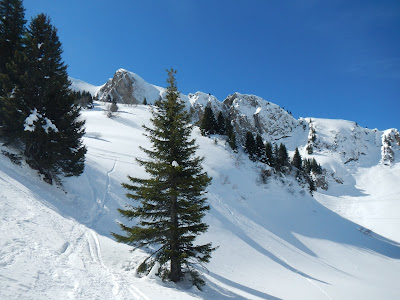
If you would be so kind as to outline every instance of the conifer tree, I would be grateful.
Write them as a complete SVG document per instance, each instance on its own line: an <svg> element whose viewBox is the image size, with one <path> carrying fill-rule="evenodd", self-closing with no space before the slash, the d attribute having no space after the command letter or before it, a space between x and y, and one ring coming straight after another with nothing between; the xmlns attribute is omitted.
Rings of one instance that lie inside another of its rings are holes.
<svg viewBox="0 0 400 300"><path fill-rule="evenodd" d="M256 149L256 145L253 134L251 132L247 131L246 133L245 146L245 151L249 156L250 160L255 161L256 159L256 153L257 153Z"/></svg>
<svg viewBox="0 0 400 300"><path fill-rule="evenodd" d="M274 159L272 145L270 142L267 142L265 145L265 152L266 162L269 166L273 167L274 165Z"/></svg>
<svg viewBox="0 0 400 300"><path fill-rule="evenodd" d="M281 164L279 158L279 150L277 144L274 144L273 151L273 168L274 166L275 170L280 171L281 169Z"/></svg>
<svg viewBox="0 0 400 300"><path fill-rule="evenodd" d="M225 122L226 124L225 118L223 116L222 112L219 112L217 119L217 133L221 135L225 135L226 133L226 127Z"/></svg>
<svg viewBox="0 0 400 300"><path fill-rule="evenodd" d="M301 156L297 147L296 147L292 162L292 165L299 170L303 169L302 168L302 160Z"/></svg>
<svg viewBox="0 0 400 300"><path fill-rule="evenodd" d="M311 161L311 171L315 174L320 174L322 173L322 169L320 165L319 165L315 159L314 157Z"/></svg>
<svg viewBox="0 0 400 300"><path fill-rule="evenodd" d="M0 3L0 125L3 125L3 132L11 141L16 129L13 122L14 120L14 107L11 107L11 103L6 104L6 102L13 102L13 91L19 75L18 66L16 63L16 56L20 55L23 48L23 42L22 37L25 30L24 8L21 0L1 0Z"/></svg>
<svg viewBox="0 0 400 300"><path fill-rule="evenodd" d="M24 152L28 162L32 168L37 169L50 181L61 173L67 176L78 176L83 172L86 149L83 145L81 139L84 134L84 121L79 120L80 108L74 105L74 94L69 90L70 83L68 79L67 68L61 58L62 52L61 44L57 34L57 30L51 23L50 18L43 14L39 14L31 20L25 40L25 48L21 57L24 67L24 72L16 86L14 93L14 104L19 115L16 119L20 137L25 147Z"/></svg>
<svg viewBox="0 0 400 300"><path fill-rule="evenodd" d="M6 74L7 72L6 66L14 57L16 51L18 52L22 51L22 37L24 32L24 28L26 21L24 18L24 10L23 5L21 0L1 0L0 3L0 74Z"/></svg>
<svg viewBox="0 0 400 300"><path fill-rule="evenodd" d="M207 230L208 226L201 221L205 214L210 208L206 203L205 190L212 179L202 170L201 163L203 159L194 155L198 148L195 144L195 140L190 138L192 127L189 114L185 111L185 107L179 96L175 79L175 71L171 69L168 73L166 99L157 102L157 109L153 110L152 128L144 126L148 137L152 144L151 150L141 148L149 156L150 160L137 159L149 175L148 179L129 177L130 182L122 185L129 190L127 197L138 202L139 206L130 206L126 209L119 209L120 214L129 219L138 218L137 225L130 227L120 224L121 228L126 235L112 233L116 240L139 248L150 246L157 247L139 267L138 272L147 272L154 266L155 262L159 262L160 266L158 273L162 278L167 278L174 282L180 281L186 273L190 274L193 283L200 288L203 282L193 267L194 263L204 263L208 262L214 249L211 244L195 245L194 241L197 236Z"/></svg>
<svg viewBox="0 0 400 300"><path fill-rule="evenodd" d="M201 121L200 128L202 135L206 135L215 134L217 130L217 123L215 119L215 117L210 104L208 104L205 108L203 116Z"/></svg>
<svg viewBox="0 0 400 300"><path fill-rule="evenodd" d="M302 166L303 169L306 174L309 174L311 171L311 162L310 160L305 158L303 161Z"/></svg>
<svg viewBox="0 0 400 300"><path fill-rule="evenodd" d="M228 143L233 151L237 151L236 137L233 126L229 118L230 117L226 118L225 123L226 130L226 134L228 138Z"/></svg>
<svg viewBox="0 0 400 300"><path fill-rule="evenodd" d="M265 162L265 148L264 143L260 134L257 134L256 137L255 143L256 151L256 155L258 160L264 162Z"/></svg>
<svg viewBox="0 0 400 300"><path fill-rule="evenodd" d="M288 165L288 153L285 145L281 143L278 149L277 146L275 151L276 155L275 156L275 166L276 170L282 172L284 171L284 167Z"/></svg>

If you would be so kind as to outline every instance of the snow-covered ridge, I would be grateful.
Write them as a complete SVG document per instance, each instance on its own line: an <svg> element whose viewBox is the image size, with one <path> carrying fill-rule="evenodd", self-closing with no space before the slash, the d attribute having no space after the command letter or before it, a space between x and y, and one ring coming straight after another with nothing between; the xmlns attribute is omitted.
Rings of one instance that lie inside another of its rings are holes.
<svg viewBox="0 0 400 300"><path fill-rule="evenodd" d="M210 105L216 116L221 111L225 117L230 117L235 130L238 143L243 143L247 131L261 135L265 141L269 141L273 143L284 143L291 152L297 147L302 151L303 156L309 154L311 147L314 154L329 152L333 155L339 154L343 163L349 163L353 161L358 161L365 156L367 160L390 165L399 160L400 140L397 128L385 132L363 128L351 121L310 118L301 118L297 120L290 114L279 106L254 95L235 93L229 96L221 103L215 96L198 91L187 95L181 94L181 98L191 112L195 123L200 120L206 105ZM147 103L152 104L165 95L165 89L151 84L136 74L120 68L102 87L93 87L92 91L96 91L96 95L99 100L105 102L115 100L119 103L142 104L145 98ZM75 80L73 87L78 88L87 86L83 82Z"/></svg>
<svg viewBox="0 0 400 300"><path fill-rule="evenodd" d="M75 91L88 91L93 96L95 96L97 93L102 87L103 86L95 86L91 84L85 82L81 80L70 77L68 78L71 83L71 89Z"/></svg>

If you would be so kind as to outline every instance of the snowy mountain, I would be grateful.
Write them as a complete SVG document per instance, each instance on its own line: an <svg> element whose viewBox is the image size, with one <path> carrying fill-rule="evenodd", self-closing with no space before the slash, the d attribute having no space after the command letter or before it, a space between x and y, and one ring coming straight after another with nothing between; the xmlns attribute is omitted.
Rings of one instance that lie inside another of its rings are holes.
<svg viewBox="0 0 400 300"><path fill-rule="evenodd" d="M91 95L96 95L98 91L103 87L101 86L95 86L91 84L85 82L81 80L70 77L68 78L71 83L71 84L70 88L75 91L86 91L90 92Z"/></svg>
<svg viewBox="0 0 400 300"><path fill-rule="evenodd" d="M199 118L208 101L214 110L232 116L238 135L248 130L262 134L265 140L285 143L291 155L298 146L302 156L316 159L331 174L328 191L318 189L312 196L291 176L270 177L264 184L260 177L261 163L251 162L242 151L232 153L223 136L203 137L196 126L193 135L200 147L198 154L205 157L204 168L213 179L208 191L208 198L211 209L204 220L210 225L208 232L200 237L200 241L219 245L204 273L207 284L202 292L184 283L176 284L162 282L152 274L140 279L135 273L135 268L146 255L140 250L129 252L131 248L110 239L110 232L119 232L117 222L122 220L116 209L130 204L120 183L127 182L127 175L147 176L134 159L147 157L138 147L150 148L149 142L143 134L142 124L150 126L151 106L120 104L117 114L110 119L105 112L108 95L122 103L141 103L145 97L149 104L163 96L164 90L147 83L137 75L120 69L113 78L95 92L98 98L93 109L84 110L82 117L87 121L84 141L88 148L85 171L79 178L66 178L62 187L48 185L22 162L9 160L13 150L1 145L0 167L0 299L400 299L398 280L400 272L400 196L399 132L395 129L380 131L363 128L351 121L302 118L297 120L279 106L255 96L234 94L222 102L210 95L199 92L181 97ZM311 145L313 150L310 155L306 147Z"/></svg>

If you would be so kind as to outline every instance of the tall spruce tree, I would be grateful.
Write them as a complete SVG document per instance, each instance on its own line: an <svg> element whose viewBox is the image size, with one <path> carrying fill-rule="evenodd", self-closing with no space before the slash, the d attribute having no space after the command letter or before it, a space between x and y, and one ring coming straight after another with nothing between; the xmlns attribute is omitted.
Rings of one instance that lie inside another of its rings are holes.
<svg viewBox="0 0 400 300"><path fill-rule="evenodd" d="M4 103L13 101L13 92L15 84L18 79L18 66L16 63L16 56L20 55L23 48L23 43L22 39L25 29L24 8L21 0L1 0L0 3L0 125L3 125L3 131L6 136L11 138L15 130L13 122L14 120L7 115L8 110L12 109L9 104Z"/></svg>
<svg viewBox="0 0 400 300"><path fill-rule="evenodd" d="M219 112L218 114L217 121L217 133L221 135L225 135L227 133L226 126L226 121L222 113L223 112Z"/></svg>
<svg viewBox="0 0 400 300"><path fill-rule="evenodd" d="M256 145L253 134L251 132L247 131L246 133L245 142L245 151L248 155L250 159L250 160L255 161L256 159L257 152Z"/></svg>
<svg viewBox="0 0 400 300"><path fill-rule="evenodd" d="M228 143L233 151L237 151L236 137L233 126L229 117L228 116L225 120L226 136L227 134L228 139Z"/></svg>
<svg viewBox="0 0 400 300"><path fill-rule="evenodd" d="M0 73L3 74L7 73L7 69L6 65L13 59L16 51L22 51L22 37L24 32L24 28L26 21L24 18L24 10L22 0L1 0L0 3Z"/></svg>
<svg viewBox="0 0 400 300"><path fill-rule="evenodd" d="M269 166L273 167L274 165L274 158L272 144L269 142L268 141L265 145L265 152L266 162Z"/></svg>
<svg viewBox="0 0 400 300"><path fill-rule="evenodd" d="M201 121L200 128L202 135L208 135L217 133L217 123L213 112L210 104L209 104L205 107L203 116Z"/></svg>
<svg viewBox="0 0 400 300"><path fill-rule="evenodd" d="M256 151L256 155L258 160L262 162L264 162L266 161L265 152L265 148L264 143L260 134L257 134L256 137L255 141Z"/></svg>
<svg viewBox="0 0 400 300"><path fill-rule="evenodd" d="M278 150L278 155L276 159L279 161L280 171L283 172L285 171L284 167L288 166L289 162L289 157L286 146L282 143L281 143Z"/></svg>
<svg viewBox="0 0 400 300"><path fill-rule="evenodd" d="M21 57L24 67L24 72L17 83L13 96L15 109L20 114L16 118L15 123L20 131L18 135L21 139L25 147L24 151L28 162L32 168L37 169L50 181L62 174L68 176L78 176L83 172L86 149L83 145L81 139L84 134L84 121L79 120L80 108L74 105L75 98L69 88L70 84L68 79L67 68L61 58L62 52L61 44L57 34L57 30L51 23L50 18L43 14L39 14L30 21L25 40L25 48Z"/></svg>
<svg viewBox="0 0 400 300"><path fill-rule="evenodd" d="M292 165L299 170L303 169L302 168L302 160L301 156L297 147L296 147L292 162Z"/></svg>
<svg viewBox="0 0 400 300"><path fill-rule="evenodd" d="M190 138L192 127L189 114L185 111L185 107L180 99L175 79L175 72L172 68L168 73L166 99L157 102L157 108L153 112L152 123L154 128L144 127L152 144L151 150L141 148L151 160L137 160L145 169L150 178L146 179L129 177L130 182L122 185L129 190L127 197L139 202L139 206L130 206L126 209L119 209L120 214L129 219L138 218L137 225L130 227L120 224L121 228L126 235L112 233L118 242L122 242L140 248L152 245L156 247L138 269L141 272L148 272L156 262L160 263L159 275L174 282L180 281L186 273L190 274L193 284L200 288L204 283L194 268L195 263L205 263L209 261L213 250L211 243L200 245L194 245L195 237L206 231L209 226L201 221L205 214L210 208L206 203L205 190L212 179L202 170L201 163L203 159L194 155L198 148L195 144L195 140Z"/></svg>

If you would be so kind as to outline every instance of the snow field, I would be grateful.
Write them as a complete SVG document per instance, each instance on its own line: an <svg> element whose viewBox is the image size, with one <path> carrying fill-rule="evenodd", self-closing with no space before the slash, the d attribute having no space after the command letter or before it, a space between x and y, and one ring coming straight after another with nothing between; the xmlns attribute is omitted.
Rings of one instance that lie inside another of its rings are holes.
<svg viewBox="0 0 400 300"><path fill-rule="evenodd" d="M211 208L205 219L210 231L199 237L199 243L212 241L218 247L204 275L208 283L202 292L185 284L164 283L152 276L137 278L134 269L146 254L140 250L130 252L131 247L117 243L110 238L110 231L119 232L117 221L127 222L118 215L117 209L129 203L121 184L127 181L127 175L141 177L146 175L134 158L146 158L139 146L150 148L149 142L143 135L143 124L150 125L150 106L133 106L119 105L119 111L114 118L106 118L104 103L95 103L95 109L84 111L83 116L86 120L86 133L84 141L88 148L85 172L81 177L65 179L64 190L45 183L38 178L35 172L24 166L13 165L6 157L0 155L0 299L300 299L400 299L398 280L400 272L400 248L394 227L398 202L396 186L400 165L387 168L367 161L362 169L356 163L344 165L340 163L341 156L318 154L326 166L337 168L344 180L343 185L333 183L328 191L316 193L317 202L290 177L269 180L265 185L259 182L260 165L251 162L242 154L232 153L222 137L203 138L197 129L192 133L200 147L198 154L205 157L204 168L214 178L207 194ZM384 221L372 221L365 216L375 216L388 216ZM376 232L360 230L361 225ZM372 201L378 199L394 201Z"/></svg>

